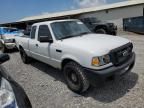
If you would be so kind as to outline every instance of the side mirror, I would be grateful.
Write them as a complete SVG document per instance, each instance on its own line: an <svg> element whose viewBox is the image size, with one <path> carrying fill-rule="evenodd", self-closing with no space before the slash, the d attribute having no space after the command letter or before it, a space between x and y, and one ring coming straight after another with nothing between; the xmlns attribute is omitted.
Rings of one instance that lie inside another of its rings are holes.
<svg viewBox="0 0 144 108"><path fill-rule="evenodd" d="M53 43L53 39L52 39L47 36L40 36L39 39L40 42L46 42Z"/></svg>
<svg viewBox="0 0 144 108"><path fill-rule="evenodd" d="M9 60L10 58L8 54L0 54L0 64L1 64Z"/></svg>

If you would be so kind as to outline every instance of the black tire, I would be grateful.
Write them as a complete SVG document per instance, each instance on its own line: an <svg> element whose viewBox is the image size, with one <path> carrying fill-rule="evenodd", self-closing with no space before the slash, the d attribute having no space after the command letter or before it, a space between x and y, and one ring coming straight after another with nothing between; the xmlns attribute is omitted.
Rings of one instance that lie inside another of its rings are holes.
<svg viewBox="0 0 144 108"><path fill-rule="evenodd" d="M30 56L29 58L23 49L20 49L20 52L21 58L23 62L23 63L27 64L30 63L30 59L31 61Z"/></svg>
<svg viewBox="0 0 144 108"><path fill-rule="evenodd" d="M84 74L82 67L78 64L74 62L70 62L65 65L63 70L65 79L67 84L68 88L75 92L79 94L84 92L87 91L90 85L89 82Z"/></svg>
<svg viewBox="0 0 144 108"><path fill-rule="evenodd" d="M7 49L4 44L3 46L2 44L1 51L4 53L6 53Z"/></svg>
<svg viewBox="0 0 144 108"><path fill-rule="evenodd" d="M98 29L94 32L101 34L107 34L106 30L102 28L100 29Z"/></svg>
<svg viewBox="0 0 144 108"><path fill-rule="evenodd" d="M114 32L113 35L116 36L117 34L117 32Z"/></svg>

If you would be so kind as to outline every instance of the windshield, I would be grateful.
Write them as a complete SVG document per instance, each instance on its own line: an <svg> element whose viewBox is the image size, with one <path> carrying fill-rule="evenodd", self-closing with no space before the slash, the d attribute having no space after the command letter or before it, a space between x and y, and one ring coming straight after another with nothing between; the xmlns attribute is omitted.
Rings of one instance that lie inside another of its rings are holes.
<svg viewBox="0 0 144 108"><path fill-rule="evenodd" d="M93 23L97 23L102 21L97 18L89 18L90 22Z"/></svg>
<svg viewBox="0 0 144 108"><path fill-rule="evenodd" d="M78 21L64 21L62 22L55 22L51 24L52 29L54 34L56 38L56 39L60 40L58 39L63 39L72 37L81 36L79 35L90 33L90 31L82 22Z"/></svg>

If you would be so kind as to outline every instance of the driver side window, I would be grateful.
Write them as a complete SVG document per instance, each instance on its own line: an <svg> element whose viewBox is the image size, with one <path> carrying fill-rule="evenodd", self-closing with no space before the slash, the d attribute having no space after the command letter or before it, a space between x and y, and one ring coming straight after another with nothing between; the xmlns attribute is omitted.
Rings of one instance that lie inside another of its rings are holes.
<svg viewBox="0 0 144 108"><path fill-rule="evenodd" d="M40 40L40 36L46 36L51 39L52 39L52 37L49 29L47 25L41 25L39 26L38 37L38 42Z"/></svg>

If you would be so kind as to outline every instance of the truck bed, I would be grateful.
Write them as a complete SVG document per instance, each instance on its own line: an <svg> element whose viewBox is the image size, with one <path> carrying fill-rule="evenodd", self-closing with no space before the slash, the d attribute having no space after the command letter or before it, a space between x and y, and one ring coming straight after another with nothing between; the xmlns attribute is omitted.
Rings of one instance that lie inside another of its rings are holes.
<svg viewBox="0 0 144 108"><path fill-rule="evenodd" d="M20 46L24 46L22 47L26 49L24 50L28 50L29 46L29 42L28 44L30 36L24 35L19 37L18 36L16 37L15 38L17 48L19 49Z"/></svg>

